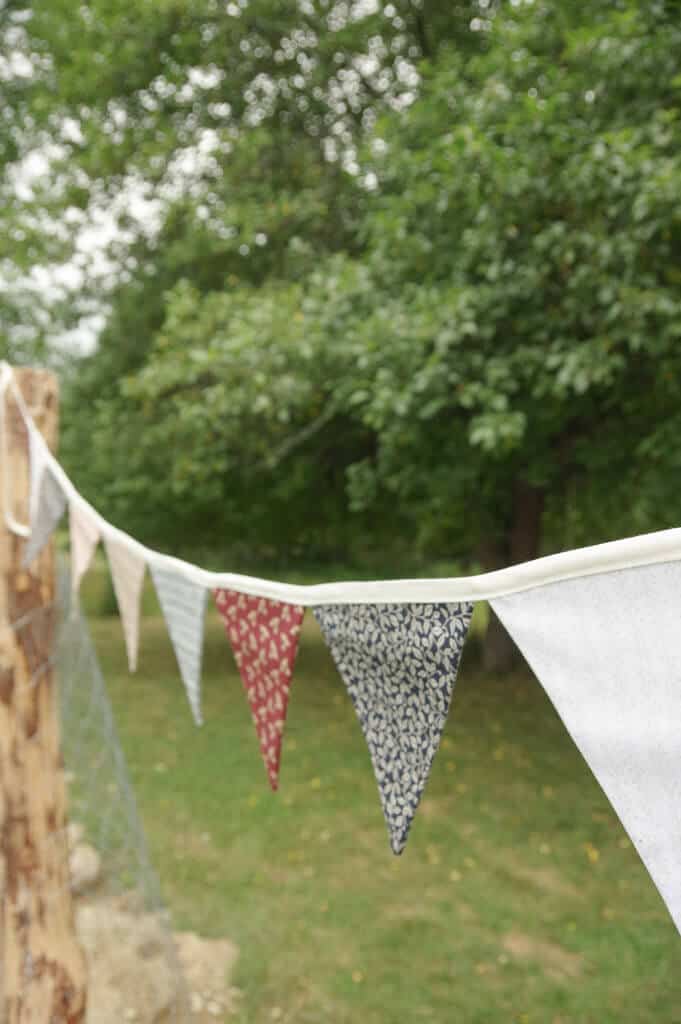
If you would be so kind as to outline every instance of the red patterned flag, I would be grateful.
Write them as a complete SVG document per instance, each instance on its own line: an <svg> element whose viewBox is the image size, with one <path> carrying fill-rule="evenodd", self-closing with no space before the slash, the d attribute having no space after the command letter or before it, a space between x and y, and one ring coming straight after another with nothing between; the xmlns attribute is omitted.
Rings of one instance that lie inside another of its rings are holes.
<svg viewBox="0 0 681 1024"><path fill-rule="evenodd" d="M250 596L226 589L217 589L214 594L218 610L223 620L247 694L265 765L272 789L277 790L282 740L293 668L304 611L302 607L263 598Z"/></svg>

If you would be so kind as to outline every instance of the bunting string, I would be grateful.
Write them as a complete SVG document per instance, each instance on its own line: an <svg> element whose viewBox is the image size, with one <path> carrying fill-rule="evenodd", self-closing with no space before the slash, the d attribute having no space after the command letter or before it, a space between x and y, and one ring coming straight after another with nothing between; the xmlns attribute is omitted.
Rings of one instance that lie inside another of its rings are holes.
<svg viewBox="0 0 681 1024"><path fill-rule="evenodd" d="M151 549L104 519L78 491L37 430L9 365L3 362L0 366L0 398L10 393L18 407L28 430L31 444L70 506L75 506L95 523L103 539L116 541L147 566L157 565L168 569L209 590L233 589L243 593L306 607L323 605L444 603L486 601L560 581L640 566L681 560L681 528L674 528L559 553L483 574L459 577L338 582L310 585L292 584L228 572L211 572L191 563ZM30 550L30 558L35 557L34 546ZM9 529L13 529L12 522L6 521Z"/></svg>

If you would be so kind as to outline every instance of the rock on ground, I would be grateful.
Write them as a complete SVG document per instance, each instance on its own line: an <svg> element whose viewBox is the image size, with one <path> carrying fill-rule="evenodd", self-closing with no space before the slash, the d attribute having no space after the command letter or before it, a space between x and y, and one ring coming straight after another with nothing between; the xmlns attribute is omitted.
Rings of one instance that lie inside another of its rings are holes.
<svg viewBox="0 0 681 1024"><path fill-rule="evenodd" d="M76 929L88 962L88 1024L206 1024L225 1020L234 1009L239 992L230 986L230 977L238 956L237 947L227 939L209 940L189 932L171 936L165 916L143 911L135 902L135 894L105 895L101 859L98 852L84 841L84 828L73 822L68 828L69 864L72 890L75 896Z"/></svg>
<svg viewBox="0 0 681 1024"><path fill-rule="evenodd" d="M227 939L210 940L202 938L193 932L175 934L175 942L180 964L190 992L190 1004L193 1022L223 1020L226 1015L234 1011L239 992L229 985L229 979L238 957L237 947Z"/></svg>
<svg viewBox="0 0 681 1024"><path fill-rule="evenodd" d="M201 1024L224 1020L235 1008L239 992L230 986L229 977L239 955L236 946L227 939L209 940L192 933L175 933L173 947L162 916L132 909L125 897L80 899L76 907L76 927L88 961L88 1024L182 1024L186 1021Z"/></svg>
<svg viewBox="0 0 681 1024"><path fill-rule="evenodd" d="M76 910L76 926L88 962L88 1024L120 1024L125 1021L141 1024L170 1024L182 995L170 953L168 939L162 923L156 915L135 913L109 899L80 903Z"/></svg>
<svg viewBox="0 0 681 1024"><path fill-rule="evenodd" d="M87 890L95 887L99 882L101 875L101 860L97 851L91 846L85 843L80 843L70 850L69 857L69 867L72 891L76 894L80 894Z"/></svg>

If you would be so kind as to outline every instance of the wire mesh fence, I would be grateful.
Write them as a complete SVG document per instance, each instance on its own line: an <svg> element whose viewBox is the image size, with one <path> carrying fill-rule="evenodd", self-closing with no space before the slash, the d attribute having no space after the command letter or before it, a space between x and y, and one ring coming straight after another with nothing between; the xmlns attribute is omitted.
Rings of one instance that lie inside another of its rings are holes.
<svg viewBox="0 0 681 1024"><path fill-rule="evenodd" d="M99 662L85 619L72 598L68 571L61 565L58 577L58 595L54 652L64 760L67 779L71 883L76 893L79 935L86 950L90 972L89 1021L99 1024L121 1012L122 1018L144 1024L149 1020L178 1024L188 1019L188 998L175 949L169 916L163 906L158 878L152 866L142 826ZM22 627L37 630L47 628L48 613L39 613ZM113 976L120 977L131 977L114 991ZM93 1005L98 998L111 1004L111 1008ZM136 991L119 991L127 986L135 987ZM140 977L134 975L136 961Z"/></svg>

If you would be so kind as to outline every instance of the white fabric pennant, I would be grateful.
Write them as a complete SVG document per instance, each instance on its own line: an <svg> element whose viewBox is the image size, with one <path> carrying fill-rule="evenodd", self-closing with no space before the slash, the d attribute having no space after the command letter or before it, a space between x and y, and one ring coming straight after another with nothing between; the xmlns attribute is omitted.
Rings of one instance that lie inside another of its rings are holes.
<svg viewBox="0 0 681 1024"><path fill-rule="evenodd" d="M135 555L130 548L109 538L104 541L111 572L113 584L123 628L130 671L135 673L137 666L139 639L139 629L141 598L146 568L144 561Z"/></svg>
<svg viewBox="0 0 681 1024"><path fill-rule="evenodd" d="M350 694L368 745L393 852L398 855L405 847L409 830L427 780L446 720L462 651L473 609L471 604L417 604L413 605L360 605L315 607L314 611L332 655Z"/></svg>
<svg viewBox="0 0 681 1024"><path fill-rule="evenodd" d="M84 508L71 503L69 509L71 557L71 579L72 591L74 595L78 594L81 582L91 563L96 548L100 539L100 530L94 517Z"/></svg>
<svg viewBox="0 0 681 1024"><path fill-rule="evenodd" d="M665 563L556 583L529 591L495 599L491 603L545 689L630 836L668 908L677 927L681 932L681 564Z"/></svg>
<svg viewBox="0 0 681 1024"><path fill-rule="evenodd" d="M202 724L200 693L200 683L205 609L207 592L205 588L192 582L176 572L152 565L151 574L165 618L193 715L197 725Z"/></svg>
<svg viewBox="0 0 681 1024"><path fill-rule="evenodd" d="M46 463L45 453L46 449L44 442L35 427L31 425L28 430L29 448L29 523L33 523L36 516L41 482Z"/></svg>
<svg viewBox="0 0 681 1024"><path fill-rule="evenodd" d="M26 543L24 553L23 564L26 569L40 553L56 528L66 509L66 496L49 467L45 467L39 476L38 493L35 502L34 513L31 520L31 534Z"/></svg>

